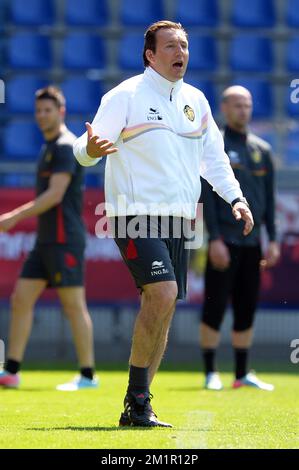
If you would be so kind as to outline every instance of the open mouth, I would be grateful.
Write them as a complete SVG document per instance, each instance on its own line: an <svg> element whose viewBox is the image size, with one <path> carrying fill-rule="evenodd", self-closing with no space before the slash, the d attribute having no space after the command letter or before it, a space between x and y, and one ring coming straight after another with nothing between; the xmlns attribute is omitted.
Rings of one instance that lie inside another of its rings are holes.
<svg viewBox="0 0 299 470"><path fill-rule="evenodd" d="M182 61L178 61L174 63L173 66L174 68L178 69L182 69L183 67L183 63Z"/></svg>

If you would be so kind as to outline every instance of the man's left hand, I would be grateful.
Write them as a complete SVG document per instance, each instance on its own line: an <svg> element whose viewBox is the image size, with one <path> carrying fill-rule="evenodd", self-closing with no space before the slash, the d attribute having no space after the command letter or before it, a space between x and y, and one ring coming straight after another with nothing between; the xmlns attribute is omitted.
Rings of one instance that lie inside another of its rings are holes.
<svg viewBox="0 0 299 470"><path fill-rule="evenodd" d="M234 206L232 210L232 212L234 216L237 221L241 220L241 219L245 221L245 226L243 232L245 236L249 234L252 231L254 224L252 213L246 204L242 202L237 202Z"/></svg>

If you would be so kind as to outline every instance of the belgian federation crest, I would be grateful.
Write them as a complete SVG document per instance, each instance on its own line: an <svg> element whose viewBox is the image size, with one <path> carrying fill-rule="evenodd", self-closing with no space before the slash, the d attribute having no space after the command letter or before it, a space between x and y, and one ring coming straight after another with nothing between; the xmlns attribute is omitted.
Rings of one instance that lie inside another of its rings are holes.
<svg viewBox="0 0 299 470"><path fill-rule="evenodd" d="M52 154L49 152L48 151L45 157L45 161L47 162L50 162L52 159Z"/></svg>
<svg viewBox="0 0 299 470"><path fill-rule="evenodd" d="M184 114L186 115L189 120L193 122L195 118L195 114L193 109L188 105L185 105L184 110Z"/></svg>
<svg viewBox="0 0 299 470"><path fill-rule="evenodd" d="M256 163L260 163L262 159L262 154L260 150L256 149L251 153L251 157L255 164Z"/></svg>

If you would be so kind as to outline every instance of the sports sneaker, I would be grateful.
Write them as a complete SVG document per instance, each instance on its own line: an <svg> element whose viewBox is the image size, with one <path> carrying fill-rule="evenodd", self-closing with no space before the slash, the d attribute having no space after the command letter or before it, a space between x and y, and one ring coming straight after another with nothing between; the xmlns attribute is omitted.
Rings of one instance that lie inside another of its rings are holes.
<svg viewBox="0 0 299 470"><path fill-rule="evenodd" d="M99 384L99 382L97 378L90 379L80 375L75 377L73 381L63 384L61 384L56 386L56 390L63 391L76 391L82 389L91 389L98 388Z"/></svg>
<svg viewBox="0 0 299 470"><path fill-rule="evenodd" d="M119 426L128 426L151 427L172 427L172 425L158 420L157 417L153 411L151 406L150 401L153 397L149 392L138 393L130 392L125 396L124 403L125 411L121 414L119 422Z"/></svg>
<svg viewBox="0 0 299 470"><path fill-rule="evenodd" d="M248 372L244 377L240 379L236 379L233 383L233 388L239 388L243 386L248 386L257 388L263 390L269 391L273 391L275 387L271 384L266 383L259 380L255 374L251 372Z"/></svg>
<svg viewBox="0 0 299 470"><path fill-rule="evenodd" d="M211 372L207 374L205 381L205 388L209 390L213 390L218 391L222 389L223 387L219 374L216 372Z"/></svg>
<svg viewBox="0 0 299 470"><path fill-rule="evenodd" d="M20 384L20 376L17 372L17 374L12 374L4 370L0 371L0 386L2 386L6 388L18 388Z"/></svg>

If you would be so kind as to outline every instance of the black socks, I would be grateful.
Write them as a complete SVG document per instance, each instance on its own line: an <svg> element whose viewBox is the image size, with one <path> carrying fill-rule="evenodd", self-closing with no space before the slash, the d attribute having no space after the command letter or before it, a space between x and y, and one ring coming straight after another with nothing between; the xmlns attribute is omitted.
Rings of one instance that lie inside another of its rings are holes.
<svg viewBox="0 0 299 470"><path fill-rule="evenodd" d="M80 370L80 375L84 377L91 380L93 379L94 372L93 368L89 367L82 367Z"/></svg>
<svg viewBox="0 0 299 470"><path fill-rule="evenodd" d="M12 374L15 374L19 372L21 366L21 362L13 360L14 359L7 359L4 369L6 371Z"/></svg>
<svg viewBox="0 0 299 470"><path fill-rule="evenodd" d="M235 355L235 371L236 379L240 379L244 377L247 373L248 353L248 349L246 348L236 348L234 349Z"/></svg>
<svg viewBox="0 0 299 470"><path fill-rule="evenodd" d="M131 365L129 369L129 377L128 392L148 392L149 390L148 371L148 367L146 368L136 367L132 365Z"/></svg>
<svg viewBox="0 0 299 470"><path fill-rule="evenodd" d="M216 372L215 359L215 357L216 349L208 348L210 349L203 349L202 353L203 355L204 369L205 375L207 375L212 372Z"/></svg>

